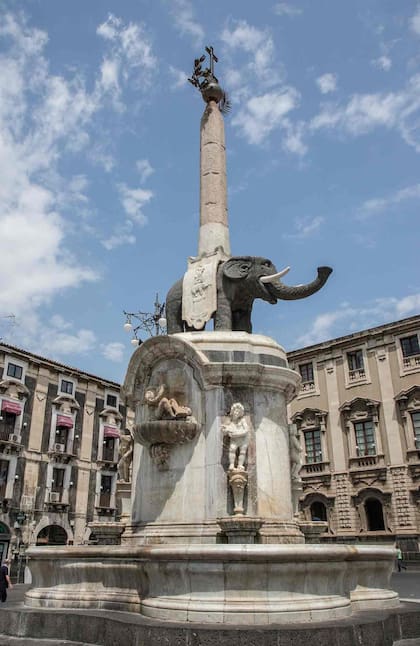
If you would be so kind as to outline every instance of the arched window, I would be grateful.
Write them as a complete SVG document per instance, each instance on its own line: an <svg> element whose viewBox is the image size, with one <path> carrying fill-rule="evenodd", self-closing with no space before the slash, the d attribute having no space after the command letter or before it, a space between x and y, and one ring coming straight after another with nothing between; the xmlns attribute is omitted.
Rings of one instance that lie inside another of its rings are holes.
<svg viewBox="0 0 420 646"><path fill-rule="evenodd" d="M385 527L383 510L381 502L377 498L371 497L365 500L365 508L367 527L367 531L384 531Z"/></svg>
<svg viewBox="0 0 420 646"><path fill-rule="evenodd" d="M44 528L38 533L36 544L39 545L67 545L67 534L65 530L60 526L56 525L50 525Z"/></svg>
<svg viewBox="0 0 420 646"><path fill-rule="evenodd" d="M314 501L310 506L311 518L312 521L320 521L327 522L327 511L326 506L322 502L318 501Z"/></svg>

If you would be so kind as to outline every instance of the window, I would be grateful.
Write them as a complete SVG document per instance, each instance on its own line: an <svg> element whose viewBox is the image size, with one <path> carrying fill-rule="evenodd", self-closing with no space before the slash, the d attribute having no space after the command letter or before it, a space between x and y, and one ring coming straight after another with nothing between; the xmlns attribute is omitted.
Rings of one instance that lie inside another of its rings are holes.
<svg viewBox="0 0 420 646"><path fill-rule="evenodd" d="M376 455L375 432L373 422L369 419L368 421L354 422L354 426L356 438L356 444L359 457L360 456Z"/></svg>
<svg viewBox="0 0 420 646"><path fill-rule="evenodd" d="M381 502L376 498L371 497L365 500L365 508L367 527L367 531L384 531L385 529L383 510Z"/></svg>
<svg viewBox="0 0 420 646"><path fill-rule="evenodd" d="M112 395L108 394L106 397L106 406L117 408L117 403L118 403L116 395Z"/></svg>
<svg viewBox="0 0 420 646"><path fill-rule="evenodd" d="M112 478L112 476L108 475L102 475L101 478L100 496L99 505L100 507L109 508L111 505Z"/></svg>
<svg viewBox="0 0 420 646"><path fill-rule="evenodd" d="M306 463L309 464L318 462L322 462L321 438L321 434L319 429L304 431L304 435L306 458Z"/></svg>
<svg viewBox="0 0 420 646"><path fill-rule="evenodd" d="M10 377L20 380L22 379L23 371L23 367L9 362L7 366L7 376Z"/></svg>
<svg viewBox="0 0 420 646"><path fill-rule="evenodd" d="M64 446L65 450L67 446L68 434L68 427L61 426L57 426L55 434L55 440L54 440L56 444L59 444Z"/></svg>
<svg viewBox="0 0 420 646"><path fill-rule="evenodd" d="M412 419L415 437L415 444L417 449L420 449L420 412L416 412L412 413Z"/></svg>
<svg viewBox="0 0 420 646"><path fill-rule="evenodd" d="M400 339L403 357L409 357L420 354L420 350L418 338L417 334L416 334Z"/></svg>
<svg viewBox="0 0 420 646"><path fill-rule="evenodd" d="M299 371L301 375L303 383L314 382L313 364L311 363L305 363L307 364L303 364L299 365Z"/></svg>
<svg viewBox="0 0 420 646"><path fill-rule="evenodd" d="M364 369L363 354L363 350L355 350L357 351L347 352L347 356L349 371L363 371Z"/></svg>
<svg viewBox="0 0 420 646"><path fill-rule="evenodd" d="M5 460L0 460L0 500L4 500L4 499L6 495L6 490L8 475L9 465L9 461Z"/></svg>
<svg viewBox="0 0 420 646"><path fill-rule="evenodd" d="M103 442L102 459L109 462L114 462L115 446L115 438L111 437L105 437Z"/></svg>
<svg viewBox="0 0 420 646"><path fill-rule="evenodd" d="M0 440L9 440L9 436L15 432L16 420L16 414L12 413L2 410L0 417Z"/></svg>
<svg viewBox="0 0 420 646"><path fill-rule="evenodd" d="M61 468L53 468L53 476L51 486L51 491L61 494L63 493L64 486L64 482L65 470Z"/></svg>
<svg viewBox="0 0 420 646"><path fill-rule="evenodd" d="M60 390L61 392L66 394L73 395L73 391L74 385L72 381L67 381L69 380L62 379L60 385Z"/></svg>
<svg viewBox="0 0 420 646"><path fill-rule="evenodd" d="M326 506L322 502L318 501L314 501L310 506L311 520L317 522L323 521L323 522L327 521L327 513Z"/></svg>

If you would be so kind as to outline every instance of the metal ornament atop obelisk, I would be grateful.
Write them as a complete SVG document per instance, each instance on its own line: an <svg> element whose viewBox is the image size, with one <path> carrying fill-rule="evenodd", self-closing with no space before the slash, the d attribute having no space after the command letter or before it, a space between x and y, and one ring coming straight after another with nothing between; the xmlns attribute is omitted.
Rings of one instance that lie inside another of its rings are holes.
<svg viewBox="0 0 420 646"><path fill-rule="evenodd" d="M200 225L197 257L188 259L188 269L184 277L183 285L182 318L192 329L201 329L216 311L217 302L216 278L218 263L230 257L230 245L228 221L226 163L226 153L223 117L219 106L225 104L225 95L214 73L214 63L218 61L212 47L205 47L209 57L209 67L203 69L202 65L206 59L205 55L195 60L193 73L189 81L199 89L206 105L200 124Z"/></svg>

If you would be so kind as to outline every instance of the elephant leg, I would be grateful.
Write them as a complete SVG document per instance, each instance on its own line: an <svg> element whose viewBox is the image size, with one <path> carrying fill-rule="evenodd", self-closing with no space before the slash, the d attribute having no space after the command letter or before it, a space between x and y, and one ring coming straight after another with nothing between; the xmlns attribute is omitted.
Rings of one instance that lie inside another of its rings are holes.
<svg viewBox="0 0 420 646"><path fill-rule="evenodd" d="M166 306L165 311L167 323L167 334L172 334L182 332L184 331L184 325L182 319L182 279L174 284L172 288L169 290L166 301Z"/></svg>
<svg viewBox="0 0 420 646"><path fill-rule="evenodd" d="M242 331L252 333L251 310L236 310L232 312L232 331Z"/></svg>

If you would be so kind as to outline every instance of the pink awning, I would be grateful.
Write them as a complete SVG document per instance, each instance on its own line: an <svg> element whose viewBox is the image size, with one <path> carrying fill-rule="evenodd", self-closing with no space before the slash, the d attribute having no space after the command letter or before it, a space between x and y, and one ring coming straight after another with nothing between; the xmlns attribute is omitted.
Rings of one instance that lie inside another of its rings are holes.
<svg viewBox="0 0 420 646"><path fill-rule="evenodd" d="M119 432L119 431L116 427L104 426L104 437L109 437L118 438L120 437Z"/></svg>
<svg viewBox="0 0 420 646"><path fill-rule="evenodd" d="M63 415L57 415L56 427L57 426L72 428L73 426L73 420L71 417Z"/></svg>
<svg viewBox="0 0 420 646"><path fill-rule="evenodd" d="M19 403L6 400L3 400L2 403L1 410L7 412L12 413L16 415L20 415L22 413L22 409L20 404Z"/></svg>

